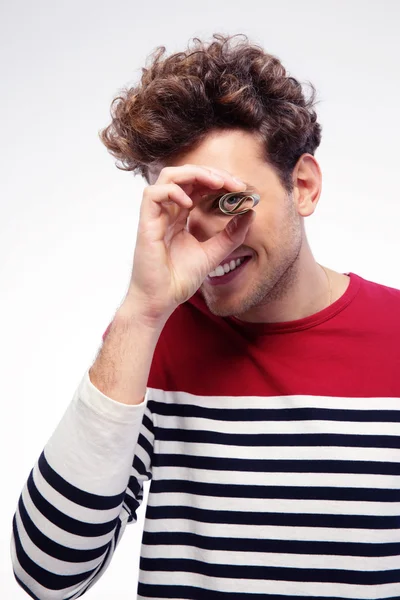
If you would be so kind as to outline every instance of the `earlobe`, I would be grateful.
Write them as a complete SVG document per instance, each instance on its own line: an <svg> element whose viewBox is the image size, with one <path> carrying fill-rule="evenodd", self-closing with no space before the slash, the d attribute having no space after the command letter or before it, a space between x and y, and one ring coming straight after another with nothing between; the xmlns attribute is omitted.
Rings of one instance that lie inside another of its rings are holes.
<svg viewBox="0 0 400 600"><path fill-rule="evenodd" d="M306 196L298 205L298 212L300 216L305 217L310 216L314 211L316 207L317 201L313 201L310 196Z"/></svg>

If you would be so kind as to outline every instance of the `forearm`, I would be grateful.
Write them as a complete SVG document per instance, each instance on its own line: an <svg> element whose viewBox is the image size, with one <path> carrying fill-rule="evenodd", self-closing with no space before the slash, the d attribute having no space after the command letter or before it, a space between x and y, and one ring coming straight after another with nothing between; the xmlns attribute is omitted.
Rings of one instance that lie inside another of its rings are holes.
<svg viewBox="0 0 400 600"><path fill-rule="evenodd" d="M71 598L91 582L98 572L103 572L112 556L121 529L125 524L129 514L123 508L124 497L132 471L133 458L146 403L135 406L123 405L103 396L91 383L87 371L72 401L37 462L22 492L13 525L12 558L16 576L39 599Z"/></svg>
<svg viewBox="0 0 400 600"><path fill-rule="evenodd" d="M91 382L104 394L117 402L133 405L143 402L154 352L163 327L167 319L152 325L144 322L138 307L133 307L124 303L116 314L95 362L89 372Z"/></svg>

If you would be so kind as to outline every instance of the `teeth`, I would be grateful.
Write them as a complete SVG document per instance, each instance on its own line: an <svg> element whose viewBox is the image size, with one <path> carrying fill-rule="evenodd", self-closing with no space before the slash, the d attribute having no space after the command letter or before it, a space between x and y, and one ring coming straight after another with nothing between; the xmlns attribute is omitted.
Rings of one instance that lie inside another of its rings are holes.
<svg viewBox="0 0 400 600"><path fill-rule="evenodd" d="M230 271L234 270L235 268L244 262L244 258L241 258L236 260L231 260L230 263L224 263L223 265L219 265L215 270L210 273L209 272L209 277L223 276L224 275Z"/></svg>

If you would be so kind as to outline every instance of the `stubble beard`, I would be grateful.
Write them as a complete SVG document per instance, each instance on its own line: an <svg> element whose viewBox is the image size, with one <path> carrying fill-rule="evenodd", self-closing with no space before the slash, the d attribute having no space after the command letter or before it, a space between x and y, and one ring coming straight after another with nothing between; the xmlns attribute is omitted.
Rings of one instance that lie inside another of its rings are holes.
<svg viewBox="0 0 400 600"><path fill-rule="evenodd" d="M299 258L303 241L303 233L298 216L291 212L288 221L285 225L285 238L287 242L284 248L281 248L275 264L271 264L268 259L265 269L261 272L252 273L252 266L249 262L249 274L244 276L244 282L240 291L218 296L218 292L213 293L213 287L208 286L206 291L203 284L199 289L210 312L214 315L220 317L233 316L239 318L252 309L266 305L272 301L280 300L286 296L297 281L299 269ZM251 275L252 281L248 280Z"/></svg>

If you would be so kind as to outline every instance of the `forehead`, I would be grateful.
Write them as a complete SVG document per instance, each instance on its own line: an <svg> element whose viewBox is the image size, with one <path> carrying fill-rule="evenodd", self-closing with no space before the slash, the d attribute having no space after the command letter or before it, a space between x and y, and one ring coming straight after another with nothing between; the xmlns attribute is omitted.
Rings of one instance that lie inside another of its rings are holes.
<svg viewBox="0 0 400 600"><path fill-rule="evenodd" d="M260 140L255 134L241 130L212 131L193 148L168 160L155 162L148 167L149 175L153 183L159 175L162 168L169 166L179 166L187 164L192 164L224 170L250 184L254 178L250 175L255 169L268 168L264 155L264 149Z"/></svg>

